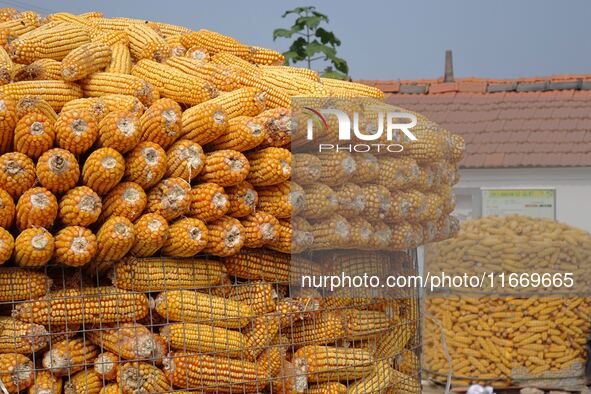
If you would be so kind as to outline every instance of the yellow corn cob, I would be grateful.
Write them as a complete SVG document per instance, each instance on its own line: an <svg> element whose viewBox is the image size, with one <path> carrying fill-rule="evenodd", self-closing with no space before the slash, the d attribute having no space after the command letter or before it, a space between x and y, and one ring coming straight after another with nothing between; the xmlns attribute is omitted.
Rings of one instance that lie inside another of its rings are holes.
<svg viewBox="0 0 591 394"><path fill-rule="evenodd" d="M211 100L212 103L221 105L228 119L240 116L255 116L265 109L266 103L266 93L259 89L250 87L245 88L241 88L230 92L222 93L216 98Z"/></svg>
<svg viewBox="0 0 591 394"><path fill-rule="evenodd" d="M42 273L33 271L23 270L19 268L8 268L0 267L0 285L7 289L0 294L0 301L14 301L31 299L42 296L47 293L52 284L51 279Z"/></svg>
<svg viewBox="0 0 591 394"><path fill-rule="evenodd" d="M78 15L78 16L70 13L64 12L60 12L48 15L47 15L44 22L66 22L79 25L84 26L88 28L94 28L94 25L86 19Z"/></svg>
<svg viewBox="0 0 591 394"><path fill-rule="evenodd" d="M105 70L107 72L112 73L131 74L132 62L129 46L125 43L117 43L111 46L111 59Z"/></svg>
<svg viewBox="0 0 591 394"><path fill-rule="evenodd" d="M334 152L329 153L319 153L317 156L321 163L319 181L331 186L342 184L346 182L351 178L355 176L356 168L356 163L351 153L345 152Z"/></svg>
<svg viewBox="0 0 591 394"><path fill-rule="evenodd" d="M134 231L136 236L136 240L135 244L130 251L132 255L139 257L145 257L150 256L157 252L164 244L168 235L169 226L165 218L158 214L154 213L149 213L141 216L134 224Z"/></svg>
<svg viewBox="0 0 591 394"><path fill-rule="evenodd" d="M190 140L182 139L173 144L166 153L167 161L166 177L179 177L189 182L199 175L205 164L205 155L200 145Z"/></svg>
<svg viewBox="0 0 591 394"><path fill-rule="evenodd" d="M117 374L121 359L118 355L112 352L103 350L95 359L93 362L94 366L94 371L98 374L100 378L106 380L111 381L116 379Z"/></svg>
<svg viewBox="0 0 591 394"><path fill-rule="evenodd" d="M12 79L14 82L23 81L61 80L62 78L62 63L52 59L39 59L30 64L28 64L19 68L13 68L12 75Z"/></svg>
<svg viewBox="0 0 591 394"><path fill-rule="evenodd" d="M99 136L97 142L99 147L108 147L116 150L123 154L133 149L139 141L141 136L141 128L139 118L134 114L128 111L116 111L108 113L99 123Z"/></svg>
<svg viewBox="0 0 591 394"><path fill-rule="evenodd" d="M250 117L241 116L241 117L232 118L228 122L226 132L221 136L217 138L205 147L209 150L216 150L229 149L242 152L253 149L263 142L266 136L265 130L261 123Z"/></svg>
<svg viewBox="0 0 591 394"><path fill-rule="evenodd" d="M229 274L243 279L256 280L261 280L273 282L289 282L292 274L297 276L300 273L314 274L319 272L318 267L312 262L301 257L291 255L262 249L243 249L236 255L224 258L223 261Z"/></svg>
<svg viewBox="0 0 591 394"><path fill-rule="evenodd" d="M28 189L20 198L16 206L16 222L17 226L21 231L27 228L38 227L51 228L57 216L58 209L57 200L55 196L45 188L39 187Z"/></svg>
<svg viewBox="0 0 591 394"><path fill-rule="evenodd" d="M284 60L284 56L280 53L276 51L267 48L255 47L251 47L251 55L249 60L253 63L263 65L276 65L283 64Z"/></svg>
<svg viewBox="0 0 591 394"><path fill-rule="evenodd" d="M335 188L336 197L338 202L338 211L343 217L352 218L359 216L365 209L366 205L366 197L362 190L362 188L356 184L352 183L344 183L342 186Z"/></svg>
<svg viewBox="0 0 591 394"><path fill-rule="evenodd" d="M406 218L410 221L421 221L427 219L429 213L425 194L422 193L416 190L408 190L410 191L402 192L400 198L405 200L408 207L406 213Z"/></svg>
<svg viewBox="0 0 591 394"><path fill-rule="evenodd" d="M298 347L313 344L317 344L321 345L335 343L340 340L344 339L346 334L344 322L341 316L338 312L325 312L306 320L295 322L289 329L288 338L294 347Z"/></svg>
<svg viewBox="0 0 591 394"><path fill-rule="evenodd" d="M240 84L237 78L241 71L233 67L212 63L207 63L194 57L174 57L166 61L168 65L190 76L205 80L214 85L218 90L228 92L240 88ZM200 52L194 51L190 55L195 56L195 54Z"/></svg>
<svg viewBox="0 0 591 394"><path fill-rule="evenodd" d="M169 148L181 135L181 125L182 110L178 103L171 99L167 98L163 98L154 102L141 117L140 120L142 131L141 141L149 141L157 143L165 149Z"/></svg>
<svg viewBox="0 0 591 394"><path fill-rule="evenodd" d="M17 38L17 36L12 28L5 28L0 27L0 46L7 52L10 48L10 44L13 40ZM13 73L26 66L27 65L20 64L16 67L13 63L12 69ZM0 26L4 24L3 22L0 22ZM10 78L10 75L5 76Z"/></svg>
<svg viewBox="0 0 591 394"><path fill-rule="evenodd" d="M252 214L255 210L258 200L258 194L252 185L245 181L225 189L228 196L229 204L229 208L227 215L232 217L241 218Z"/></svg>
<svg viewBox="0 0 591 394"><path fill-rule="evenodd" d="M112 287L88 287L83 289L68 289L52 292L42 298L16 305L13 311L13 316L19 320L41 324L69 324L83 323L90 324L103 324L136 321L146 316L149 312L148 299L145 294L138 294L132 293ZM45 294L45 281L43 281L43 288L38 292L39 296Z"/></svg>
<svg viewBox="0 0 591 394"><path fill-rule="evenodd" d="M378 175L379 169L379 162L377 158L373 155L369 153L356 153L353 157L356 163L356 167L355 180L358 184L362 184L371 182L375 181Z"/></svg>
<svg viewBox="0 0 591 394"><path fill-rule="evenodd" d="M376 88L362 84L330 78L320 78L320 80L330 93L338 97L371 97L379 99L384 99L384 93L380 90Z"/></svg>
<svg viewBox="0 0 591 394"><path fill-rule="evenodd" d="M181 132L182 138L191 140L201 145L203 145L214 140L224 132L226 127L226 114L221 104L213 102L210 100L192 107L184 111L182 115L182 128Z"/></svg>
<svg viewBox="0 0 591 394"><path fill-rule="evenodd" d="M10 394L17 393L22 391L33 385L34 381L34 364L27 356L15 353L5 353L0 355L0 381L5 391Z"/></svg>
<svg viewBox="0 0 591 394"><path fill-rule="evenodd" d="M155 311L161 316L171 321L181 321L187 323L197 323L213 325L218 327L231 328L241 328L248 324L249 320L255 315L251 308L248 304L217 296L188 290L170 290L160 293L155 300Z"/></svg>
<svg viewBox="0 0 591 394"><path fill-rule="evenodd" d="M124 359L151 362L159 364L167 351L166 344L162 338L152 332L146 327L137 323L125 323L115 328L109 329L93 330L86 333L86 338L91 342L105 350L112 352Z"/></svg>
<svg viewBox="0 0 591 394"><path fill-rule="evenodd" d="M91 42L86 44L82 45L68 53L61 63L61 74L64 80L69 81L74 81L82 79L96 72L104 70L111 63L111 49L105 44L98 42Z"/></svg>
<svg viewBox="0 0 591 394"><path fill-rule="evenodd" d="M179 26L177 25L159 22L153 22L157 29L167 38L171 36L179 35L181 36L192 32L192 30L183 26Z"/></svg>
<svg viewBox="0 0 591 394"><path fill-rule="evenodd" d="M58 80L38 80L34 81L23 81L11 83L6 85L0 86L0 92L11 95L14 99L18 100L26 96L36 96L48 102L55 111L60 110L68 101L80 98L83 96L81 88L75 83Z"/></svg>
<svg viewBox="0 0 591 394"><path fill-rule="evenodd" d="M2 7L4 8L0 8L0 22L3 22L11 20L18 17L18 10L15 8Z"/></svg>
<svg viewBox="0 0 591 394"><path fill-rule="evenodd" d="M194 352L213 355L219 357L240 357L244 350L246 341L243 334L240 332L203 324L187 323L172 323L161 328L160 334L168 341L170 348L181 351Z"/></svg>
<svg viewBox="0 0 591 394"><path fill-rule="evenodd" d="M145 189L149 189L160 182L166 172L166 165L167 161L166 152L157 143L145 141L139 143L127 156L125 164L125 179L136 183Z"/></svg>
<svg viewBox="0 0 591 394"><path fill-rule="evenodd" d="M356 341L365 340L369 339L374 340L380 336L388 332L393 323L386 313L379 311L369 311L353 310L344 310L342 313L345 323L345 329L346 335L349 340Z"/></svg>
<svg viewBox="0 0 591 394"><path fill-rule="evenodd" d="M287 145L291 142L291 130L292 126L291 117L291 111L286 108L276 108L264 111L255 117L255 120L261 122L263 126L265 134L265 140L258 146L262 148L267 147L283 147Z"/></svg>
<svg viewBox="0 0 591 394"><path fill-rule="evenodd" d="M148 192L148 199L147 212L160 214L168 221L175 219L189 211L191 202L191 191L190 184L186 181L180 178L168 178L163 180Z"/></svg>
<svg viewBox="0 0 591 394"><path fill-rule="evenodd" d="M124 257L134 244L135 238L134 227L130 220L122 216L111 216L99 229L96 236L97 250L95 257L96 261L115 261Z"/></svg>
<svg viewBox="0 0 591 394"><path fill-rule="evenodd" d="M330 346L310 345L298 349L294 354L294 358L301 358L306 360L309 373L308 377L309 381L320 382L339 380L345 380L361 378L370 374L374 365L374 359L369 352L363 349L331 347Z"/></svg>
<svg viewBox="0 0 591 394"><path fill-rule="evenodd" d="M109 94L123 94L137 97L144 105L150 105L159 98L158 90L146 81L136 76L127 74L110 72L101 72L93 74L87 78L81 81L81 86L84 92L84 97L100 97Z"/></svg>
<svg viewBox="0 0 591 394"><path fill-rule="evenodd" d="M178 257L190 257L200 252L208 244L208 235L209 231L204 222L198 219L192 218L182 218L171 224L169 228L168 237L162 248L163 255Z"/></svg>
<svg viewBox="0 0 591 394"><path fill-rule="evenodd" d="M49 339L49 335L46 329L41 325L19 321L13 318L5 316L0 316L0 353L13 353L28 354L36 352L46 347Z"/></svg>
<svg viewBox="0 0 591 394"><path fill-rule="evenodd" d="M121 17L111 18L105 18L102 16L98 17L93 17L88 19L94 26L107 31L126 31L129 26L137 24L141 24L146 25L154 29L156 26L155 22L151 22L146 20L130 18Z"/></svg>
<svg viewBox="0 0 591 394"><path fill-rule="evenodd" d="M367 247L371 243L373 234L373 227L371 223L361 217L356 217L352 218L347 218L351 227L350 248L355 248L362 249Z"/></svg>
<svg viewBox="0 0 591 394"><path fill-rule="evenodd" d="M14 220L15 215L16 211L14 202L11 196L4 190L0 189L0 227L7 229L11 227Z"/></svg>
<svg viewBox="0 0 591 394"><path fill-rule="evenodd" d="M34 113L41 114L49 119L53 122L57 121L58 116L51 106L44 100L36 96L25 96L18 101L16 105L16 118L19 120L28 115ZM54 129L55 129L55 125L52 125Z"/></svg>
<svg viewBox="0 0 591 394"><path fill-rule="evenodd" d="M98 136L99 131L97 122L94 115L87 110L72 110L64 111L63 108L55 122L56 140L58 146L75 154L82 154L91 148Z"/></svg>
<svg viewBox="0 0 591 394"><path fill-rule="evenodd" d="M383 220L388 216L391 209L391 195L389 191L385 186L377 185L365 185L360 189L365 202L363 212L363 216L371 220Z"/></svg>
<svg viewBox="0 0 591 394"><path fill-rule="evenodd" d="M463 159L465 150L465 141L463 137L456 134L451 135L452 146L451 151L451 155L450 159L455 163L459 162Z"/></svg>
<svg viewBox="0 0 591 394"><path fill-rule="evenodd" d="M191 188L191 203L188 215L191 217L199 219L205 222L211 222L219 219L225 215L228 212L230 205L228 196L225 192L223 187L215 183L201 183Z"/></svg>
<svg viewBox="0 0 591 394"><path fill-rule="evenodd" d="M226 286L220 286L207 290L208 293L221 296L248 304L254 313L258 314L262 314L275 311L277 306L277 294L272 284L255 281L238 284L234 284Z"/></svg>
<svg viewBox="0 0 591 394"><path fill-rule="evenodd" d="M311 230L313 237L313 242L311 249L321 250L322 249L332 249L336 247L344 247L350 244L351 230L351 226L345 218L337 214L333 214L333 215L315 223L312 223Z"/></svg>
<svg viewBox="0 0 591 394"><path fill-rule="evenodd" d="M18 66L18 68L14 66L10 57L4 48L0 46L0 84L4 85L5 84L12 82L14 73L24 67Z"/></svg>
<svg viewBox="0 0 591 394"><path fill-rule="evenodd" d="M99 393L100 394L122 394L123 392L122 390L117 383L108 383L103 387Z"/></svg>
<svg viewBox="0 0 591 394"><path fill-rule="evenodd" d="M120 44L125 44L127 47L129 44L129 38L126 32L122 31L103 31L91 30L92 38L92 42L99 42L104 44L110 47Z"/></svg>
<svg viewBox="0 0 591 394"><path fill-rule="evenodd" d="M31 31L20 36L10 43L11 53L15 61L27 64L42 58L50 58L56 60L61 60L71 51L82 45L87 43L91 40L88 28L78 25L67 23L56 23L55 25Z"/></svg>
<svg viewBox="0 0 591 394"><path fill-rule="evenodd" d="M150 60L141 60L132 67L132 75L142 78L152 84L159 92L161 96L173 99L178 102L193 105L198 104L215 97L218 95L217 88L205 80L188 75L172 67Z"/></svg>
<svg viewBox="0 0 591 394"><path fill-rule="evenodd" d="M230 53L244 59L250 59L252 52L249 46L245 45L233 38L219 33L202 29L195 32L191 32L183 36L181 40L182 44L187 48L194 46L198 46L207 50L210 54L214 55L219 52Z"/></svg>
<svg viewBox="0 0 591 394"><path fill-rule="evenodd" d="M281 73L293 74L306 77L314 81L319 82L320 78L317 72L308 68L299 67L287 66L281 64L279 65L268 65L263 68L265 71Z"/></svg>
<svg viewBox="0 0 591 394"><path fill-rule="evenodd" d="M237 253L242 247L245 241L244 228L238 220L229 216L225 216L217 220L207 224L208 242L203 252L217 256L228 256Z"/></svg>
<svg viewBox="0 0 591 394"><path fill-rule="evenodd" d="M409 321L402 321L379 338L376 344L376 349L374 355L377 359L382 359L395 357L399 355L405 347L414 332L415 327L413 323Z"/></svg>
<svg viewBox="0 0 591 394"><path fill-rule="evenodd" d="M132 57L137 61L144 59L148 59L160 62L165 62L170 56L170 48L166 42L155 30L144 24L131 24L126 30L129 37L129 46Z"/></svg>
<svg viewBox="0 0 591 394"><path fill-rule="evenodd" d="M203 182L214 182L224 187L238 184L245 180L249 173L251 167L248 160L242 153L231 150L221 150L212 152L206 154L205 165L200 174L198 179Z"/></svg>
<svg viewBox="0 0 591 394"><path fill-rule="evenodd" d="M122 216L134 222L141 214L147 204L147 197L142 187L134 182L122 182L114 188L104 197L100 214L99 221L104 221L113 216Z"/></svg>
<svg viewBox="0 0 591 394"><path fill-rule="evenodd" d="M9 29L13 37L17 37L29 32L37 28L40 24L40 20L33 18L29 18L22 15L22 13L17 15L13 18L0 22L0 28L5 29Z"/></svg>
<svg viewBox="0 0 591 394"><path fill-rule="evenodd" d="M102 205L100 197L91 189L85 186L80 186L70 190L61 198L59 206L59 217L62 223L68 226L88 226L96 221L101 213Z"/></svg>
<svg viewBox="0 0 591 394"><path fill-rule="evenodd" d="M185 56L186 52L186 48L182 45L181 40L182 35L171 35L165 37L165 40L170 49L171 59L178 57ZM168 63L169 58L166 63Z"/></svg>
<svg viewBox="0 0 591 394"><path fill-rule="evenodd" d="M89 98L84 98L72 100L65 104L61 111L66 113L72 111L79 111L88 112L92 115L95 116L97 125L98 127L98 121L104 117L109 110L106 104L103 99L108 96L104 96L101 98L97 97ZM96 132L97 136L98 136L98 131Z"/></svg>
<svg viewBox="0 0 591 394"><path fill-rule="evenodd" d="M411 350L403 350L399 355L395 357L395 369L405 374L412 376L417 376L421 369L421 364L419 358L415 352Z"/></svg>
<svg viewBox="0 0 591 394"><path fill-rule="evenodd" d="M187 49L186 54L187 57L193 60L197 60L201 63L208 63L211 59L211 57L208 51L204 48L202 48L198 46L192 46ZM181 43L182 45L182 41L181 39Z"/></svg>
<svg viewBox="0 0 591 394"><path fill-rule="evenodd" d="M111 112L115 111L124 110L128 111L139 117L143 114L146 108L142 102L136 97L131 95L119 94L107 94L101 97L94 98L104 103L104 105L106 108L107 112Z"/></svg>
<svg viewBox="0 0 591 394"><path fill-rule="evenodd" d="M272 382L272 390L277 393L284 394L300 393L306 391L306 390L311 391L311 389L308 385L307 372L307 367L304 360L299 359L292 363L286 359L281 362L279 373ZM345 388L346 393L346 386L343 385Z"/></svg>
<svg viewBox="0 0 591 394"><path fill-rule="evenodd" d="M172 289L178 289L197 288L213 286L220 284L227 274L224 265L216 261L205 260L192 258L188 259L183 259L167 257L139 258L131 257L116 264L112 275L114 285L125 290L140 291L164 291Z"/></svg>
<svg viewBox="0 0 591 394"><path fill-rule="evenodd" d="M0 265L1 265L8 261L13 253L15 243L13 238L11 234L4 228L0 228Z"/></svg>
<svg viewBox="0 0 591 394"><path fill-rule="evenodd" d="M305 208L299 213L302 217L316 220L326 218L334 214L339 209L339 203L338 196L332 188L322 183L315 183L305 188Z"/></svg>
<svg viewBox="0 0 591 394"><path fill-rule="evenodd" d="M118 184L124 174L125 162L121 154L114 149L110 148L102 148L94 151L89 155L84 164L82 171L82 178L83 184L89 187L101 196L107 193Z"/></svg>
<svg viewBox="0 0 591 394"><path fill-rule="evenodd" d="M27 190L33 187L36 180L35 167L33 161L24 154L16 152L10 152L0 156L0 187L12 196L12 198L18 198Z"/></svg>
<svg viewBox="0 0 591 394"><path fill-rule="evenodd" d="M80 176L80 169L77 161L74 155L70 152L66 150L58 148L53 148L42 154L37 163L36 170L37 177L40 183L51 192L58 194L63 193L72 188L76 185Z"/></svg>
<svg viewBox="0 0 591 394"><path fill-rule="evenodd" d="M296 217L291 220L278 220L279 225L276 239L271 241L266 244L266 247L273 250L284 253L300 253L310 248L313 243L313 235L309 223L303 218Z"/></svg>
<svg viewBox="0 0 591 394"><path fill-rule="evenodd" d="M247 158L250 164L250 171L248 175L247 180L255 186L268 186L275 185L287 181L291 176L291 151L281 148L270 147L247 155Z"/></svg>
<svg viewBox="0 0 591 394"><path fill-rule="evenodd" d="M63 382L61 378L53 376L50 371L36 371L34 377L34 384L29 387L28 394L60 394L62 391Z"/></svg>
<svg viewBox="0 0 591 394"><path fill-rule="evenodd" d="M97 240L95 235L88 229L78 226L66 226L55 235L55 259L59 262L66 265L76 267L87 264L97 254Z"/></svg>
<svg viewBox="0 0 591 394"><path fill-rule="evenodd" d="M378 184L394 190L399 190L411 187L418 181L419 173L419 168L416 161L414 159L406 157L402 158L386 157L380 159L377 180Z"/></svg>
<svg viewBox="0 0 591 394"><path fill-rule="evenodd" d="M14 135L14 130L17 120L16 115L17 113L15 100L9 95L5 94L0 91L0 154L12 151L12 146Z"/></svg>
<svg viewBox="0 0 591 394"><path fill-rule="evenodd" d="M368 393L383 392L387 389L396 387L403 378L404 380L405 375L393 369L387 361L382 360L376 363L370 375L354 383L349 387L347 392L356 394L363 393ZM404 391L396 391L399 392L406 392Z"/></svg>
<svg viewBox="0 0 591 394"><path fill-rule="evenodd" d="M51 349L43 355L42 363L43 367L51 371L54 376L60 376L72 374L85 369L86 365L90 363L98 354L99 350L97 346L83 338L74 338L72 339L66 339L57 343L52 343Z"/></svg>
<svg viewBox="0 0 591 394"><path fill-rule="evenodd" d="M276 239L278 233L279 221L272 215L263 211L259 211L242 219L240 222L244 228L244 246L250 248L258 248Z"/></svg>
<svg viewBox="0 0 591 394"><path fill-rule="evenodd" d="M322 383L310 386L307 391L310 394L344 394L348 393L348 388L345 384L337 382L329 382L325 383Z"/></svg>
<svg viewBox="0 0 591 394"><path fill-rule="evenodd" d="M99 394L103 386L103 382L100 376L93 369L89 369L78 372L69 379L64 385L64 394Z"/></svg>
<svg viewBox="0 0 591 394"><path fill-rule="evenodd" d="M146 362L131 362L120 365L117 377L117 383L124 393L160 393L171 392L172 389L170 381L160 369Z"/></svg>
<svg viewBox="0 0 591 394"><path fill-rule="evenodd" d="M269 313L253 319L251 325L244 329L245 347L243 351L245 354L247 360L256 362L259 354L270 346L279 331L281 327L281 320L282 318L279 313Z"/></svg>
<svg viewBox="0 0 591 394"><path fill-rule="evenodd" d="M412 129L412 132L418 140L412 141L404 141L401 143L405 149L401 153L406 156L411 157L421 164L445 160L445 158L449 156L452 146L451 136L442 130L434 130L416 127Z"/></svg>

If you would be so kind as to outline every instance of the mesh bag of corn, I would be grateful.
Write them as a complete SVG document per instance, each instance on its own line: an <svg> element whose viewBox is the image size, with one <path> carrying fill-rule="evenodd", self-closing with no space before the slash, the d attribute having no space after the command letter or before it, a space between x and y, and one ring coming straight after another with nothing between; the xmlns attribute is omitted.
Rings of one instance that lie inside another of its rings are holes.
<svg viewBox="0 0 591 394"><path fill-rule="evenodd" d="M344 100L350 111L362 112L364 124L376 124L378 111L403 111L383 104L383 92L361 84L320 78L313 70L283 66L283 56L274 50L252 46L216 32L130 18L105 18L99 11L78 15L62 12L42 17L35 12L0 9L0 329L0 392L58 393L273 392L321 393L420 392L420 308L416 289L353 293L344 287L327 295L322 286L303 287L295 284L304 274L322 276L348 269L359 273L370 264L377 271L417 273L416 246L453 236L457 230L451 188L457 181L457 165L463 153L463 141L417 114L416 140L395 140L405 151L399 155L314 151L299 128L306 123L293 98ZM335 119L331 119L319 141L332 141Z"/></svg>
<svg viewBox="0 0 591 394"><path fill-rule="evenodd" d="M493 289L490 284L479 289L451 289L436 291L427 297L424 359L426 368L435 380L445 380L452 375L452 382L463 385L473 382L493 382L498 386L503 383L547 387L578 388L584 381L584 368L587 357L586 344L591 322L591 298L588 290L589 276L588 265L591 261L591 235L581 230L554 221L517 216L488 217L463 223L457 237L428 247L426 259L426 269L445 272L451 275L466 272L495 274L499 281L504 280L504 288L498 282Z"/></svg>

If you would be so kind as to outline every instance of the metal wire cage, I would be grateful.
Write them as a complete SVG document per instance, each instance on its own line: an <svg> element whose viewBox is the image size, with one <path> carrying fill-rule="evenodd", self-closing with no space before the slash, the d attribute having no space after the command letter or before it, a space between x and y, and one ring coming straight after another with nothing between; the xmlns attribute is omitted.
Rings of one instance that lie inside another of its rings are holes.
<svg viewBox="0 0 591 394"><path fill-rule="evenodd" d="M4 270L0 281L9 284L0 295L0 393L76 393L253 392L420 392L420 304L417 289L379 289L370 295L367 290L342 287L333 291L320 287L303 287L296 280L305 267L310 272L323 273L375 269L407 274L418 271L415 251L390 253L336 251L291 255L263 250L257 251L258 263L247 258L248 249L237 256L225 258L130 258L117 262L107 271L97 268L75 269L49 265L40 270Z"/></svg>

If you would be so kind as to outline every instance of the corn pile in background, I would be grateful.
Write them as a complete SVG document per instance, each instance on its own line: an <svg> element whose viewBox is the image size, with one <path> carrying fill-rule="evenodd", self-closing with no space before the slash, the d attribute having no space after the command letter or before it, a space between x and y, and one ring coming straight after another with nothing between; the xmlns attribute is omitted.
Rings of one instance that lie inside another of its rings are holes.
<svg viewBox="0 0 591 394"><path fill-rule="evenodd" d="M348 245L360 237L355 246L397 251L453 235L458 225L448 214L453 208L452 184L457 180L457 168L464 142L421 118L419 141L405 145L407 154L399 160L364 155L360 162L348 155L311 157L320 167L320 177L301 181L305 188L291 182L292 164L303 162L290 153L292 133L290 104L293 96L384 98L381 91L360 84L323 79L310 70L282 66L283 56L272 50L250 46L221 34L160 23L124 18L105 19L98 11L80 15L58 13L42 18L35 12L0 9L0 264L0 389L12 393L159 393L185 389L200 392L419 392L418 305L412 293L393 299L338 296L325 299L319 291L290 292L289 283L292 272L321 273L322 268L304 257L282 253ZM340 184L321 183L330 167L344 166L352 182ZM402 252L380 257L415 264L413 256ZM335 225L346 225L346 238L329 239ZM352 252L337 257L354 260L365 258ZM316 205L326 197L333 204L327 208ZM372 224L360 218L364 216L381 218ZM301 210L303 218L290 218Z"/></svg>
<svg viewBox="0 0 591 394"><path fill-rule="evenodd" d="M487 380L517 382L536 378L549 379L543 384L537 381L536 386L552 385L552 379L583 377L586 354L587 337L591 324L591 298L584 295L588 293L588 265L591 260L591 235L582 230L549 220L515 216L489 217L462 223L461 231L455 238L430 246L426 253L426 268L432 271L458 274L466 272L503 272L507 274L573 272L575 287L569 288L552 284L554 294L559 291L564 294L548 295L547 286L524 286L520 289L510 289L508 281L504 289L481 289L489 295L478 295L453 289L448 296L436 293L426 299L427 311L433 318L426 321L424 359L426 368L435 374L436 378L445 380L450 370L458 384ZM447 359L440 339L442 330L451 359L451 366Z"/></svg>

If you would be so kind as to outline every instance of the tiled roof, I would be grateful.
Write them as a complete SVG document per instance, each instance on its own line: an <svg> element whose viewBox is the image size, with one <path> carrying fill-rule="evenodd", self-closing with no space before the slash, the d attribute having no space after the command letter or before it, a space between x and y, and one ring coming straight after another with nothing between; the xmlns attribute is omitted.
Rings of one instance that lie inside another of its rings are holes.
<svg viewBox="0 0 591 394"><path fill-rule="evenodd" d="M591 75L563 75L559 76L511 80L459 79L452 83L444 83L440 80L400 81L359 81L382 89L387 95L386 101L421 113L453 132L462 135L467 142L466 156L461 165L466 168L523 167L539 166L548 167L591 166Z"/></svg>

